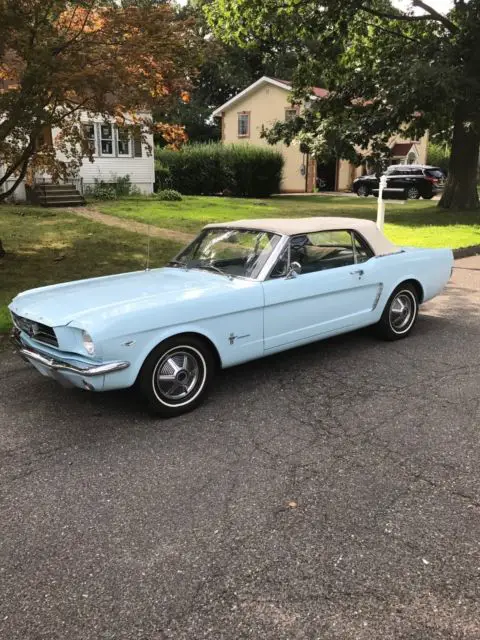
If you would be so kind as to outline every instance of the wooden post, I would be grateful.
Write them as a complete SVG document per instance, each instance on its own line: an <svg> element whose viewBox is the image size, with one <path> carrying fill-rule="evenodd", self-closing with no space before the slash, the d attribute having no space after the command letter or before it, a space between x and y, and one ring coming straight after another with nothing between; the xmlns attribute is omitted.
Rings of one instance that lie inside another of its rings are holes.
<svg viewBox="0 0 480 640"><path fill-rule="evenodd" d="M387 179L385 175L382 175L380 179L379 185L379 189L377 205L377 220L376 225L379 230L383 231L385 214L385 203L383 199L383 191L385 187L386 189L387 183Z"/></svg>

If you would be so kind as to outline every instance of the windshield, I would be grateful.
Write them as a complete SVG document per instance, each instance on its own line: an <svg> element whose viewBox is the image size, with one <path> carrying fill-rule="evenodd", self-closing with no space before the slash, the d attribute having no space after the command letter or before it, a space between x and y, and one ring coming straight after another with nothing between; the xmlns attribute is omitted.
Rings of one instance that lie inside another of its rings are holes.
<svg viewBox="0 0 480 640"><path fill-rule="evenodd" d="M425 173L427 176L439 179L445 178L443 172L439 169L435 168L433 169L427 169L426 168Z"/></svg>
<svg viewBox="0 0 480 640"><path fill-rule="evenodd" d="M219 228L206 229L183 251L172 261L167 266L204 269L229 276L255 278L257 277L280 239L279 235L265 231Z"/></svg>

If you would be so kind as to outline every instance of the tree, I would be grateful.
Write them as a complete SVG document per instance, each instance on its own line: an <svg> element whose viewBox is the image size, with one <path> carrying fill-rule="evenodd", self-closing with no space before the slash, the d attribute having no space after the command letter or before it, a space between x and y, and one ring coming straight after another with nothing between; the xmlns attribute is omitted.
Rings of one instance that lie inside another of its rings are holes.
<svg viewBox="0 0 480 640"><path fill-rule="evenodd" d="M392 134L402 131L405 136L415 138L428 130L450 141L451 153L447 184L439 206L444 208L477 209L479 205L476 183L480 134L480 0L455 0L453 10L447 15L439 14L427 1L412 0L412 10L400 11L387 0L284 0L280 4L275 0L214 0L207 10L210 23L220 36L248 47L253 43L269 41L273 50L293 50L297 57L297 68L293 81L293 100L308 100L309 90L321 76L330 92L328 98L311 102L303 116L287 124L279 125L265 134L271 140L299 138L315 152L326 151L328 137L335 139L335 152L342 157L360 159L359 148L367 149L366 155L377 161L387 153L387 143Z"/></svg>
<svg viewBox="0 0 480 640"><path fill-rule="evenodd" d="M0 201L10 195L30 170L47 169L54 179L67 176L92 154L80 121L80 111L99 114L116 121L140 136L153 128L161 133L173 147L186 137L181 127L152 122L144 113L154 107L188 99L189 79L193 77L197 60L195 34L191 20L181 20L170 3L145 0L139 3L127 2L120 4L111 0L0 0L0 162L5 170L0 176ZM56 140L50 140L47 133L57 127L60 131ZM2 192L2 186L13 178L14 184ZM66 160L59 162L57 150L62 151Z"/></svg>
<svg viewBox="0 0 480 640"><path fill-rule="evenodd" d="M267 43L246 49L240 46L236 42L226 43L214 35L205 18L204 8L211 4L211 0L190 0L187 4L179 8L179 17L183 20L192 20L200 47L201 60L198 72L192 81L189 101L168 105L166 110L158 109L157 114L161 120L184 125L189 140L199 142L218 140L221 134L218 121L212 121L211 113L217 108L263 75L290 78L296 64L295 56L286 52L272 56Z"/></svg>

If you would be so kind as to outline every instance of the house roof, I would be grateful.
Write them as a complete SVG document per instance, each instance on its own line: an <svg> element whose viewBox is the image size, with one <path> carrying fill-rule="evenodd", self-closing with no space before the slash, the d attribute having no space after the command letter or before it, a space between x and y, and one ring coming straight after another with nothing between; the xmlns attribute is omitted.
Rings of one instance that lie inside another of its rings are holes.
<svg viewBox="0 0 480 640"><path fill-rule="evenodd" d="M290 82L276 78L264 76L259 79L234 96L214 111L213 111L212 116L218 116L222 115L222 112L232 106L239 100L245 97L264 84L268 84L283 89L288 92L292 91L292 86ZM319 87L314 87L312 90L313 94L311 97L312 99L324 97L329 94L327 90Z"/></svg>
<svg viewBox="0 0 480 640"><path fill-rule="evenodd" d="M395 157L406 157L414 145L416 143L410 142L406 142L404 143L396 143L392 148L392 155Z"/></svg>
<svg viewBox="0 0 480 640"><path fill-rule="evenodd" d="M272 218L243 220L206 225L206 228L249 229L265 231L289 236L312 233L323 231L344 230L356 230L367 240L376 255L381 255L399 252L400 248L390 242L377 227L375 223L369 220L343 217L312 217L308 218Z"/></svg>

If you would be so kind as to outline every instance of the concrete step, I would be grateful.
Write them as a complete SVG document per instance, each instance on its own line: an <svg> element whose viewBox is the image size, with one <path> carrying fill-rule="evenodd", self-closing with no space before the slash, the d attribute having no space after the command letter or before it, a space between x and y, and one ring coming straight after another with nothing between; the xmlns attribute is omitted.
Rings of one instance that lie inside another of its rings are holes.
<svg viewBox="0 0 480 640"><path fill-rule="evenodd" d="M73 184L57 184L48 183L44 184L37 184L34 189L34 197L36 202L40 205L46 207L54 207L81 206L85 204L85 200L75 187Z"/></svg>
<svg viewBox="0 0 480 640"><path fill-rule="evenodd" d="M49 200L39 201L38 204L45 207L70 207L81 206L85 205L85 201L82 197L81 199L75 200L70 199L56 200L55 201Z"/></svg>
<svg viewBox="0 0 480 640"><path fill-rule="evenodd" d="M36 193L40 192L41 193L45 192L46 193L53 193L57 192L62 193L65 191L75 191L77 190L74 184L38 184L33 189Z"/></svg>
<svg viewBox="0 0 480 640"><path fill-rule="evenodd" d="M76 191L68 191L70 192L52 193L54 192L45 194L41 193L37 193L37 198L42 199L51 199L53 200L58 199L73 198L73 199L78 197L82 198L81 194Z"/></svg>

